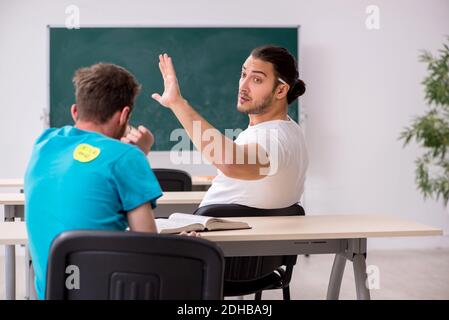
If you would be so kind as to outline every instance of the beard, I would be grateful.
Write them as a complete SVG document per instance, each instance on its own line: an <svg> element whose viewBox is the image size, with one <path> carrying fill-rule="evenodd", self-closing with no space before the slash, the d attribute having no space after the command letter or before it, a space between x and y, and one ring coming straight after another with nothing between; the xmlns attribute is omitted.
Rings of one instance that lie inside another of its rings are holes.
<svg viewBox="0 0 449 320"><path fill-rule="evenodd" d="M273 92L266 96L260 101L256 101L254 102L246 108L238 103L237 106L238 111L242 113L249 114L261 114L265 113L267 109L271 106L273 100L274 94ZM245 103L248 103L252 101L249 101Z"/></svg>

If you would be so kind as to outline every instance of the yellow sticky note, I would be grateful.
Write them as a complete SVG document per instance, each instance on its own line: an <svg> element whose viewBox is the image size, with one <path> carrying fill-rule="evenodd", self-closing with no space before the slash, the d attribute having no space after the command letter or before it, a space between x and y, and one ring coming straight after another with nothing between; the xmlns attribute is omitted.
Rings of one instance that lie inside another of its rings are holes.
<svg viewBox="0 0 449 320"><path fill-rule="evenodd" d="M74 151L73 156L74 159L83 163L92 161L98 157L101 151L100 149L95 147L88 144L79 144Z"/></svg>

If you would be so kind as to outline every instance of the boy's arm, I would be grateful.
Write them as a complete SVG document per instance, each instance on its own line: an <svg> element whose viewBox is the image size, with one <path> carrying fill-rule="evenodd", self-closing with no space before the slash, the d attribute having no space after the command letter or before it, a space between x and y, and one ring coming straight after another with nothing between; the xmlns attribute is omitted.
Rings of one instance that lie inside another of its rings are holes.
<svg viewBox="0 0 449 320"><path fill-rule="evenodd" d="M150 204L148 202L128 212L127 216L130 229L130 231L139 232L146 232L157 233L157 230L154 217L153 211ZM193 231L188 233L184 231L179 234L182 235L197 237L200 237L200 234Z"/></svg>
<svg viewBox="0 0 449 320"><path fill-rule="evenodd" d="M132 210L127 213L128 224L131 231L142 232L149 232L156 233L157 231L153 211L149 202L148 202Z"/></svg>

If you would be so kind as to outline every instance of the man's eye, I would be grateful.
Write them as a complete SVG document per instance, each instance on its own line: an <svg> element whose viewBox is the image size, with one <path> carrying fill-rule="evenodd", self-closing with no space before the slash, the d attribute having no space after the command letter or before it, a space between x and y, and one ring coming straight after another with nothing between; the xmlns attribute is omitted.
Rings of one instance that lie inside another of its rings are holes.
<svg viewBox="0 0 449 320"><path fill-rule="evenodd" d="M262 79L258 78L254 78L253 81L257 84L258 84L262 83Z"/></svg>
<svg viewBox="0 0 449 320"><path fill-rule="evenodd" d="M241 73L241 78L245 78L246 77L246 73L241 72L243 73Z"/></svg>

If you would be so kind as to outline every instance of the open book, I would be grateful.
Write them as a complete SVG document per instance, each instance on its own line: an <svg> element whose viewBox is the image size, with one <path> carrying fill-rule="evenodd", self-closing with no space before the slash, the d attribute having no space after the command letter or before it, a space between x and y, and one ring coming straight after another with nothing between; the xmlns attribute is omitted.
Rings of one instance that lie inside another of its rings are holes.
<svg viewBox="0 0 449 320"><path fill-rule="evenodd" d="M189 231L219 230L242 229L247 229L251 228L246 222L234 221L226 219L213 217L181 213L173 213L166 219L160 218L156 219L156 224L158 233L179 233L183 231L191 232Z"/></svg>

